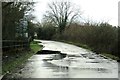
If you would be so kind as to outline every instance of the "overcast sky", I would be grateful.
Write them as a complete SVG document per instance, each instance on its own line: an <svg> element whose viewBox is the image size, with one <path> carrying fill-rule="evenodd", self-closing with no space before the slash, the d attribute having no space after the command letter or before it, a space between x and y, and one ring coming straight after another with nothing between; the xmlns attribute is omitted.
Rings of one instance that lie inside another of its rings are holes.
<svg viewBox="0 0 120 80"><path fill-rule="evenodd" d="M80 8L83 12L82 17L85 19L87 19L98 22L103 22L101 21L107 22L114 26L118 26L118 3L120 0L68 0L71 2L75 4L80 7ZM37 4L35 4L35 10L33 14L36 16L36 20L40 22L41 22L41 20L44 13L45 15L45 11L47 10L47 4L52 1L54 0L39 0Z"/></svg>

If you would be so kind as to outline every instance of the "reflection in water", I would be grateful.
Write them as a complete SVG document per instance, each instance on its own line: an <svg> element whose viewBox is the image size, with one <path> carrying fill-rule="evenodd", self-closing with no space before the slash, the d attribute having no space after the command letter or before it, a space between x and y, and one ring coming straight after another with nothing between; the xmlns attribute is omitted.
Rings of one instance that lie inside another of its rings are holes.
<svg viewBox="0 0 120 80"><path fill-rule="evenodd" d="M46 47L42 50L54 50L61 51L61 53L66 53L67 55L66 54L63 58L61 54L45 54L43 55L37 54L31 57L26 63L21 70L19 70L15 73L11 74L10 77L12 76L14 77L31 78L117 78L118 76L118 65L116 61L110 59L106 59L103 57L85 49L71 45L59 42L51 41L42 41L42 44Z"/></svg>
<svg viewBox="0 0 120 80"><path fill-rule="evenodd" d="M55 55L51 55L49 54L45 55L35 55L30 58L22 70L21 73L12 74L12 76L16 77L31 78L98 78L102 77L102 78L106 77L105 78L109 76L115 78L113 77L117 77L117 73L115 74L117 68L117 66L115 70L115 65L113 69L111 65L116 63L104 63L106 62L102 63L90 63L90 62L94 62L94 59L90 60L89 59L89 63L86 63L85 58L77 57L77 58L70 56L72 57L66 57L62 59L47 61L43 61L43 59L48 59L54 57ZM56 56L60 56L58 55L56 55Z"/></svg>

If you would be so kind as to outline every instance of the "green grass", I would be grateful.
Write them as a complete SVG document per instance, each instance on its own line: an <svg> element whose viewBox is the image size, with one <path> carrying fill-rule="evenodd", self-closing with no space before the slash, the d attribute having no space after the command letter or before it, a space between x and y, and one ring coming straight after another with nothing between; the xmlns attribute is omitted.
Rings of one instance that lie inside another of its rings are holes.
<svg viewBox="0 0 120 80"><path fill-rule="evenodd" d="M5 53L8 54L17 54L18 57L15 56L17 55L8 56L8 60L2 63L2 74L3 74L14 71L15 68L20 66L21 65L26 61L28 60L28 57L29 59L32 55L37 54L35 53L43 48L43 46L42 45L38 45L36 42L31 42L30 44L30 48L32 49L28 50L19 51L19 53L12 52L10 53ZM9 58L10 56L10 60ZM4 53L3 52L3 54L4 54Z"/></svg>
<svg viewBox="0 0 120 80"><path fill-rule="evenodd" d="M42 45L38 45L38 42L34 42L36 41L30 43L30 47L32 50L32 52L33 50L35 54L37 51L42 49L44 47Z"/></svg>

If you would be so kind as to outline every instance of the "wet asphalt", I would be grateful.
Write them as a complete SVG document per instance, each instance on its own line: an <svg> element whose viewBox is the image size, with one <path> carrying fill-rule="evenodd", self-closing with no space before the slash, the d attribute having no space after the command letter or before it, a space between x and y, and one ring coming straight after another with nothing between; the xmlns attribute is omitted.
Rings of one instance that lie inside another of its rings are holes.
<svg viewBox="0 0 120 80"><path fill-rule="evenodd" d="M34 55L30 58L28 60L25 64L23 64L21 68L20 68L14 72L5 76L5 78L37 78L35 79L42 78L76 78L80 78L84 80L85 78L93 80L101 80L99 79L106 80L117 80L118 78L118 65L120 65L120 64L116 63L118 62L109 58L105 58L104 56L100 55L97 54L93 52L86 49L81 48L70 44L65 44L67 43L53 41L41 40L36 40L43 42L38 44L42 44L44 46L43 50L58 51L61 53L66 54L63 58L61 54L36 54ZM5 80L4 78L3 80Z"/></svg>

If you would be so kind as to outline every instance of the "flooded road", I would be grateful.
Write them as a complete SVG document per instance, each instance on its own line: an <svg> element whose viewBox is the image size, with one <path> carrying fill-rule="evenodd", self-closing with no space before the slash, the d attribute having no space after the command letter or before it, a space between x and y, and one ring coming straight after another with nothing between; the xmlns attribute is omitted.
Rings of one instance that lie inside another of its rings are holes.
<svg viewBox="0 0 120 80"><path fill-rule="evenodd" d="M22 77L20 78L118 78L118 65L117 61L110 59L104 57L100 55L98 55L88 50L72 45L60 42L52 41L39 40L43 43L38 43L41 44L44 46L43 50L61 51L60 52L68 55L65 56L67 57L61 58L58 57L61 55L55 54L38 54L34 55L24 64L23 68L10 75L10 78L12 74L12 77L18 78ZM55 59L56 57L60 59Z"/></svg>

